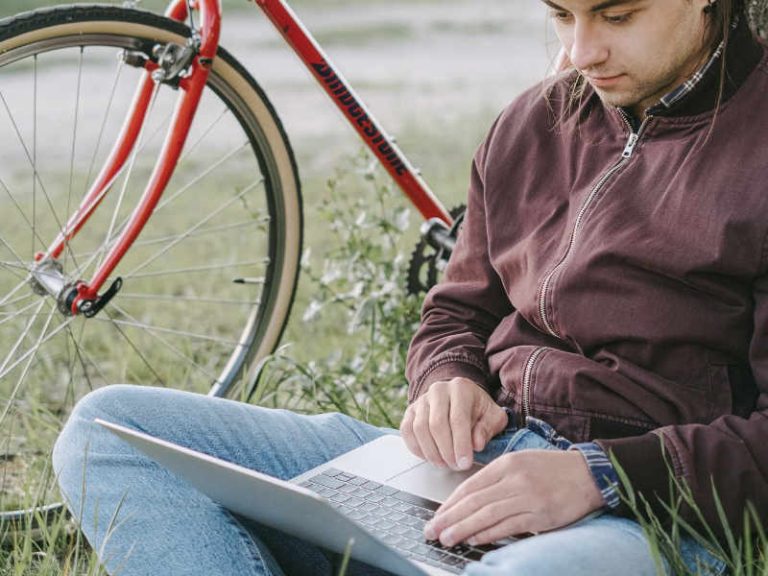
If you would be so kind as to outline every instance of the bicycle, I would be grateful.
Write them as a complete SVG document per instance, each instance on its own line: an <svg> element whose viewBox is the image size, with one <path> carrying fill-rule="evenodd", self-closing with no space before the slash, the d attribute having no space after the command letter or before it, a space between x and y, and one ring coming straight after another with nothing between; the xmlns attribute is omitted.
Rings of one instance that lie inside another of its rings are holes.
<svg viewBox="0 0 768 576"><path fill-rule="evenodd" d="M122 381L174 386L218 396L248 396L258 380L260 361L276 348L290 311L298 277L303 227L301 192L296 162L283 127L265 93L237 60L218 44L221 15L218 0L173 0L164 16L127 7L96 5L58 7L23 14L0 22L0 73L13 80L0 87L0 114L5 142L2 164L15 167L0 178L0 201L6 222L0 235L0 429L4 429L0 477L0 519L19 518L48 499L48 452L60 426L74 402L91 388ZM426 221L412 272L412 289L427 289L450 254L462 218L444 207L323 52L284 0L255 0ZM71 125L61 125L56 114L39 110L39 94L68 84L73 96L62 93L60 107L73 111ZM90 80L93 70L112 67L109 86ZM41 397L37 383L55 381L55 397ZM103 360L104 350L121 345L125 354ZM34 494L32 503L21 494ZM63 148L56 141L67 136Z"/></svg>

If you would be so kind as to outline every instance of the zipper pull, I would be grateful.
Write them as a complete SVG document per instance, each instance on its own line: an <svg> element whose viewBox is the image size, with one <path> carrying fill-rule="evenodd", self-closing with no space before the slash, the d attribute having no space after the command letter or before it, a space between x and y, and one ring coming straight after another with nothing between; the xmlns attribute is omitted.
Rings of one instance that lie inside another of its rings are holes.
<svg viewBox="0 0 768 576"><path fill-rule="evenodd" d="M622 158L628 159L633 155L636 145L639 139L639 133L631 133L628 141L622 154Z"/></svg>

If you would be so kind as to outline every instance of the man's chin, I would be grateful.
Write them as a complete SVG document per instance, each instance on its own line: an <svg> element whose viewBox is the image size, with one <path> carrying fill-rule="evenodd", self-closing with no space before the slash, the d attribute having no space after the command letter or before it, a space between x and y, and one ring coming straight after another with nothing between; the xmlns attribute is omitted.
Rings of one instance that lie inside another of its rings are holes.
<svg viewBox="0 0 768 576"><path fill-rule="evenodd" d="M639 103L639 101L636 96L629 94L612 91L603 90L593 86L595 92L604 104L611 107L631 109L636 107Z"/></svg>

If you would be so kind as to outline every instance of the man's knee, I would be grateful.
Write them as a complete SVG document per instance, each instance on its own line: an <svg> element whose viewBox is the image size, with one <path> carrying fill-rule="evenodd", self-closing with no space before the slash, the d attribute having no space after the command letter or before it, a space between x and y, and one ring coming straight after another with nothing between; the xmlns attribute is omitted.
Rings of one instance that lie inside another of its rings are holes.
<svg viewBox="0 0 768 576"><path fill-rule="evenodd" d="M69 468L82 467L88 451L98 436L113 437L110 433L94 422L97 417L117 423L123 423L124 416L136 410L135 405L148 390L138 386L114 385L97 389L84 396L77 404L70 415L53 448L52 459L54 470L60 476L65 466Z"/></svg>

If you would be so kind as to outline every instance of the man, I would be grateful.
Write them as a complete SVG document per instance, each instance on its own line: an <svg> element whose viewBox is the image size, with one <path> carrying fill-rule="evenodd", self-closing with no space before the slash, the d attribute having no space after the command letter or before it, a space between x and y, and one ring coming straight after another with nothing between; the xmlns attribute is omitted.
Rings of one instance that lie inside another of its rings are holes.
<svg viewBox="0 0 768 576"><path fill-rule="evenodd" d="M638 522L623 516L610 455L623 467L634 487L659 509L669 496L669 471L689 485L706 519L717 529L716 488L732 528L739 529L745 504L751 501L763 519L768 515L768 461L760 442L767 437L768 331L768 209L766 152L768 56L748 31L742 0L546 0L558 35L574 70L524 94L502 114L476 156L465 223L444 281L430 293L409 356L410 403L400 430L411 451L439 466L467 469L474 455L490 463L453 493L424 532L448 545L464 541L480 544L523 532L536 534L488 555L465 571L469 575L654 574L657 568ZM234 517L91 423L97 415L280 477L292 477L386 432L337 414L308 417L170 391L112 386L86 397L73 414L56 447L53 459L64 494L111 574L332 574L327 556L311 546ZM720 574L725 566L691 538L682 538L680 553L692 572L699 566ZM355 563L351 574L378 573Z"/></svg>

